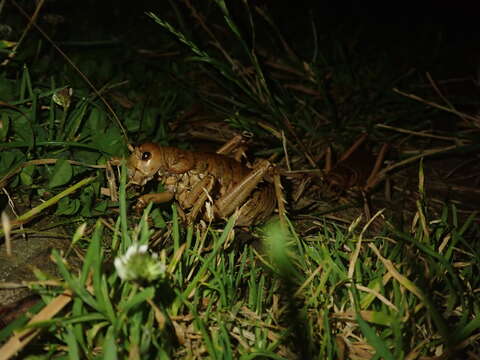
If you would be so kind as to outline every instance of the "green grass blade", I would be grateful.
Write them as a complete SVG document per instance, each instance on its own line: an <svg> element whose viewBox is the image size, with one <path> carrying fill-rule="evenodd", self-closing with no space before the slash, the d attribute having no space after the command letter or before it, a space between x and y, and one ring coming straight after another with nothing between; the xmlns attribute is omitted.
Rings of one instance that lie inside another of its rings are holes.
<svg viewBox="0 0 480 360"><path fill-rule="evenodd" d="M118 358L118 352L114 334L114 331L112 326L110 326L107 331L103 345L103 359L108 360L117 360Z"/></svg>
<svg viewBox="0 0 480 360"><path fill-rule="evenodd" d="M65 266L64 261L56 249L52 250L52 255L56 263L58 268L61 275L68 285L69 288L73 291L86 303L91 306L98 311L102 312L103 309L87 290L82 282L72 276Z"/></svg>
<svg viewBox="0 0 480 360"><path fill-rule="evenodd" d="M385 343L375 332L373 328L369 326L367 322L357 313L356 320L362 332L368 340L369 344L373 346L377 353L377 355L386 360L395 360L395 359Z"/></svg>
<svg viewBox="0 0 480 360"><path fill-rule="evenodd" d="M125 162L122 162L121 171L119 191L119 204L120 208L121 230L122 238L120 251L124 254L132 243L130 238L128 229L127 210L126 190L127 178L127 168Z"/></svg>
<svg viewBox="0 0 480 360"><path fill-rule="evenodd" d="M198 285L201 280L209 268L210 264L217 256L223 245L232 231L236 221L236 213L230 217L230 218L225 227L220 238L215 242L213 250L204 261L202 265L196 274L195 278L191 280L185 291L182 294L183 298L187 298ZM172 306L172 314L176 315L179 308L182 300L178 297Z"/></svg>
<svg viewBox="0 0 480 360"><path fill-rule="evenodd" d="M119 306L120 311L121 311L126 314L132 308L149 300L153 299L153 298L155 294L155 290L153 287L149 287L145 289L136 294L127 301Z"/></svg>
<svg viewBox="0 0 480 360"><path fill-rule="evenodd" d="M79 360L80 358L80 353L77 340L76 339L75 333L72 326L67 326L66 329L67 327L66 341L68 349L68 358L71 360Z"/></svg>

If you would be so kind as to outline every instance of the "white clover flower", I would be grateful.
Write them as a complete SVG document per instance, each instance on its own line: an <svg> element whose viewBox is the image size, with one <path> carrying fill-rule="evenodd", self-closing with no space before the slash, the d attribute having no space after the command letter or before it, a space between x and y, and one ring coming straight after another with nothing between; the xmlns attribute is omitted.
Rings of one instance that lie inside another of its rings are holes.
<svg viewBox="0 0 480 360"><path fill-rule="evenodd" d="M149 254L147 245L134 244L128 248L127 252L122 256L115 257L114 264L119 276L122 280L145 280L150 282L156 279L165 277L166 269L165 261L161 261L158 257L158 254Z"/></svg>

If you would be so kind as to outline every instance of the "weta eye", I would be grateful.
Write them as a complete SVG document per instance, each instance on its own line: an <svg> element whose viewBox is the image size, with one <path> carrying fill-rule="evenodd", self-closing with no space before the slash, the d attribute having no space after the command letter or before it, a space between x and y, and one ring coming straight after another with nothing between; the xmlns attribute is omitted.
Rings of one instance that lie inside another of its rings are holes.
<svg viewBox="0 0 480 360"><path fill-rule="evenodd" d="M144 161L149 160L151 157L151 153L149 152L143 152L141 158Z"/></svg>

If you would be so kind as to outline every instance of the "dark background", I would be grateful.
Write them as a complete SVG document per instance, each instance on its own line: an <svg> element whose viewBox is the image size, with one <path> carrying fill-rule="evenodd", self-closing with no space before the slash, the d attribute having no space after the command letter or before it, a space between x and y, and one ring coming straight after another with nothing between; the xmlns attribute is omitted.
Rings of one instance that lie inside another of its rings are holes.
<svg viewBox="0 0 480 360"><path fill-rule="evenodd" d="M479 23L480 5L473 1L423 1L409 2L387 1L380 2L360 1L270 1L249 1L250 7L258 6L264 8L299 55L308 57L313 44L312 26L316 26L319 43L335 41L356 41L366 51L381 49L398 55L400 62L431 57L433 51L439 53L434 56L440 56L437 60L451 67L461 65L462 71L475 71L480 59ZM151 11L175 25L175 12L171 5L175 5L178 11L189 14L182 2L176 1L106 1L88 0L86 1L47 1L42 12L60 14L65 20L55 32L54 39L58 41L88 40L93 41L116 39L124 41L126 46L159 46L161 28L145 15L145 11ZM248 25L242 1L227 1L230 10L243 28ZM221 22L221 14L215 14L213 1L212 10L207 16L209 20ZM34 2L18 2L31 14L34 8ZM261 38L261 31L257 31L257 37ZM38 22L42 24L42 17ZM12 8L8 11L16 11Z"/></svg>

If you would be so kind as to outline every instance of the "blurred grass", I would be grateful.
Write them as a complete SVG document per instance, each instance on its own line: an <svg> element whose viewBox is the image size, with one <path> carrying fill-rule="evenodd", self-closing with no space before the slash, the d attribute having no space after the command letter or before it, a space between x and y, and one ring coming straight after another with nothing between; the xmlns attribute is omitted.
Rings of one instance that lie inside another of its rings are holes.
<svg viewBox="0 0 480 360"><path fill-rule="evenodd" d="M111 156L126 154L123 134L97 97L59 58L51 65L31 63L20 68L15 63L2 76L6 102L1 103L0 183L10 191L38 203L94 173L96 179L82 193L64 198L54 214L41 207L43 215L72 220L72 225L87 222L88 232L75 240L75 249L83 256L81 269L73 267L57 252L52 253L62 277L58 286L34 286L46 305L66 288L74 292L71 303L55 317L30 326L44 329L42 339L24 349L20 356L48 356L78 358L96 358L331 359L426 359L438 355L460 359L479 351L478 250L479 229L477 212L461 217L455 204L445 204L438 214L430 209L422 162L419 166L417 193L411 196L415 206L404 228L384 215L384 227L371 229L356 216L345 227L325 216L308 231L299 230L293 214L286 228L273 220L264 226L252 230L247 242L241 229L234 229L234 216L224 225L184 228L174 207L148 208L140 219L132 216L129 204L135 200L126 188L126 169L121 169L119 203L107 200L99 194L106 181L103 171L61 161L73 159L91 165L104 164ZM206 5L169 2L174 10L166 15L148 12L148 20L159 24L157 35L165 47L157 52L167 60L155 65L147 58L132 64L114 60L119 50L100 50L109 60L99 67L92 54L80 51L71 56L107 99L113 102L130 139L193 146L189 141L178 137L173 130L192 120L181 116L200 103L204 112L191 116L224 121L239 131L251 131L262 145L254 150L283 157L285 146L292 155L294 169L319 169L328 143L340 154L366 131L373 148L384 142L428 148L438 143L412 140L403 134L379 128L377 124L396 126L419 132L432 129L431 119L440 113L391 92L393 86L413 87L424 80L418 74L394 72L386 54L373 58L361 52L360 36L347 44L335 40L326 48L316 44L309 57L298 57L266 10L243 3L240 19L223 0ZM148 283L121 281L111 263L136 243L148 244L167 262L166 278ZM72 87L71 107L54 101L53 96ZM0 331L2 342L25 324L26 318ZM21 168L26 161L43 158L58 159L57 164L47 163ZM453 135L467 142L476 135L458 133ZM147 221L152 209L153 225ZM274 34L265 41L265 33Z"/></svg>

